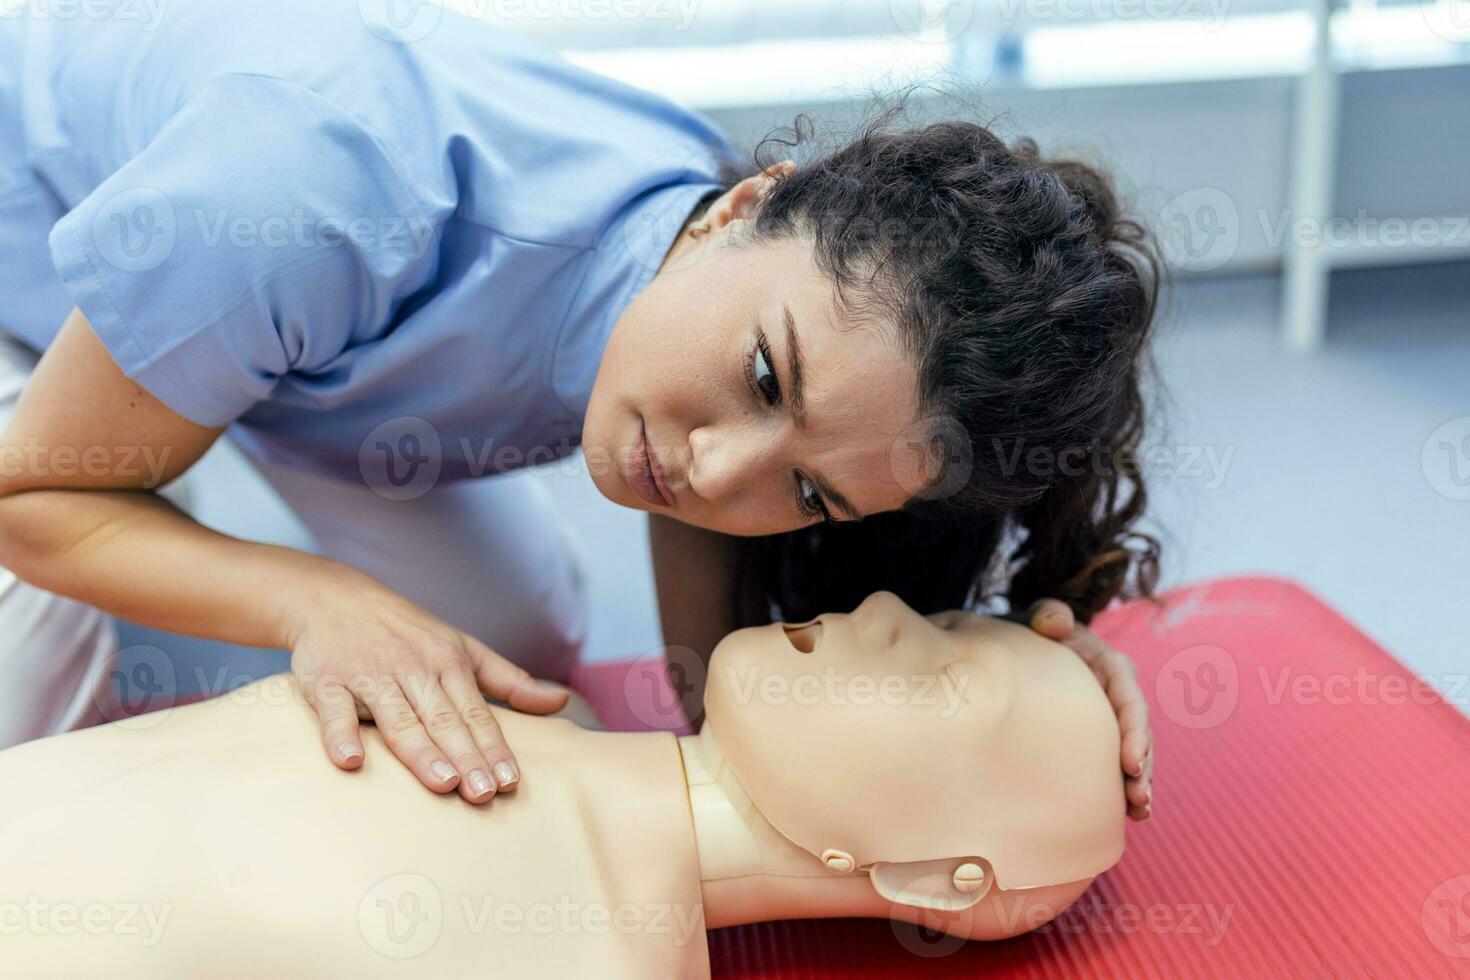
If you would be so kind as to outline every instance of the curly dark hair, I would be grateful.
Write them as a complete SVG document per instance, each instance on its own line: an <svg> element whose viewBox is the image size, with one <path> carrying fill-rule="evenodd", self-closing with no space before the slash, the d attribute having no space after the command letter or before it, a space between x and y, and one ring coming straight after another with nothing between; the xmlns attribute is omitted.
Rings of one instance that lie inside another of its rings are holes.
<svg viewBox="0 0 1470 980"><path fill-rule="evenodd" d="M1059 597L1085 622L1120 594L1151 595L1157 578L1159 544L1134 528L1147 502L1136 454L1144 426L1143 378L1163 267L1149 232L1122 213L1110 178L1084 161L1043 158L1030 138L1007 145L986 126L961 121L898 127L902 106L878 113L851 141L781 177L752 219L747 240L753 243L806 237L845 311L857 317L876 312L892 324L917 362L925 439L943 470L931 487L917 488L906 506L849 524L819 524L790 532L741 540L735 601L737 626L810 618L823 612L850 610L876 589L890 589L922 614L1004 597L1016 612L1040 597ZM810 121L802 117L759 144L752 160L759 171L811 136ZM725 176L728 185L751 171L732 169Z"/></svg>

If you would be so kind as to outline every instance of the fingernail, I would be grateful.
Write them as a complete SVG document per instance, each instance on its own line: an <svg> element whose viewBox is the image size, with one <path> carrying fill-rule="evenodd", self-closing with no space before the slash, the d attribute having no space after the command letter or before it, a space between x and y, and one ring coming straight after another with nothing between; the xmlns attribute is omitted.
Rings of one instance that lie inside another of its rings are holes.
<svg viewBox="0 0 1470 980"><path fill-rule="evenodd" d="M483 770L475 769L469 773L469 783L473 795L478 796L487 795L495 791L495 786Z"/></svg>
<svg viewBox="0 0 1470 980"><path fill-rule="evenodd" d="M431 766L431 771L437 779L443 782L447 782L455 778L457 774L453 767L441 760L434 762Z"/></svg>
<svg viewBox="0 0 1470 980"><path fill-rule="evenodd" d="M503 788L518 781L519 775L516 767L512 762L502 761L494 764L494 773L500 787Z"/></svg>
<svg viewBox="0 0 1470 980"><path fill-rule="evenodd" d="M1144 801L1144 805L1146 809L1151 803L1151 791L1145 794Z"/></svg>
<svg viewBox="0 0 1470 980"><path fill-rule="evenodd" d="M339 744L339 752L345 762L362 756L363 752L360 746L355 743L345 741Z"/></svg>

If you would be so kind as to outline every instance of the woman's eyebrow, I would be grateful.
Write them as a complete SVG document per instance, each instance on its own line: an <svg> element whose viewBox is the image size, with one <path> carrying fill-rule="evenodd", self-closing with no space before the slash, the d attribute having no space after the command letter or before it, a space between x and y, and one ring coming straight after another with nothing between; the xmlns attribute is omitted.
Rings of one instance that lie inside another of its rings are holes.
<svg viewBox="0 0 1470 980"><path fill-rule="evenodd" d="M786 383L782 387L787 397L791 399L791 413L797 422L797 429L807 428L807 404L801 381L801 341L797 337L797 319L791 315L791 304L781 303L781 316L786 324ZM844 519L853 522L864 519L848 500L833 489L831 484L813 473L807 478L833 509L841 512Z"/></svg>
<svg viewBox="0 0 1470 980"><path fill-rule="evenodd" d="M834 489L819 476L809 474L808 478L827 501L837 510L843 514L846 522L860 522L863 518L845 497Z"/></svg>
<svg viewBox="0 0 1470 980"><path fill-rule="evenodd" d="M793 317L788 304L783 303L783 318L786 330L786 341L788 372L788 380L783 389L789 398L797 428L804 428L806 422L804 398L801 348ZM856 509L847 499L820 476L814 474L807 476L825 499L849 521L856 522L863 519Z"/></svg>
<svg viewBox="0 0 1470 980"><path fill-rule="evenodd" d="M797 428L804 428L806 422L805 413L802 356L801 349L792 314L788 304L783 303L783 316L786 332L788 367L788 382L786 386Z"/></svg>

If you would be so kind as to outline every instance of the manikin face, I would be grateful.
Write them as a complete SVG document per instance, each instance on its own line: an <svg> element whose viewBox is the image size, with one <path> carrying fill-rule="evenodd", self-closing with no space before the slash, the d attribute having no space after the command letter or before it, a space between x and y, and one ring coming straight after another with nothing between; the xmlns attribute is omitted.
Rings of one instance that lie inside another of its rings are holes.
<svg viewBox="0 0 1470 980"><path fill-rule="evenodd" d="M923 454L908 451L917 413L917 369L888 323L845 317L828 278L816 268L810 243L799 239L759 245L740 242L739 235L770 179L753 177L725 194L705 213L712 229L698 238L681 236L650 285L625 310L610 336L589 403L583 434L584 452L597 489L614 502L729 534L762 535L786 531L827 519L848 520L901 507L927 481Z"/></svg>
<svg viewBox="0 0 1470 980"><path fill-rule="evenodd" d="M1106 697L1086 666L1069 650L1014 624L961 611L921 617L890 592L869 597L850 615L832 614L802 626L778 624L733 632L715 650L706 691L706 718L729 763L757 807L783 835L814 854L837 848L859 863L925 861L972 855L991 863L1003 887L1027 887L1079 880L1108 866L1121 850L1123 803L1116 722ZM1103 815L1093 822L1078 813Z"/></svg>

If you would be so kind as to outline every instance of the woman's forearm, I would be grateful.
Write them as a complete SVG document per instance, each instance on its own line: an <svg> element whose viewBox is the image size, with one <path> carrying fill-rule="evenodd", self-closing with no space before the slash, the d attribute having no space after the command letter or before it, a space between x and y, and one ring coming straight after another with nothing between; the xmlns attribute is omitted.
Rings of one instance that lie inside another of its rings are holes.
<svg viewBox="0 0 1470 980"><path fill-rule="evenodd" d="M69 491L35 490L0 497L0 564L32 584L150 627L249 646L289 648L301 614L335 584L365 577L339 563L286 548L242 541L204 527L157 495L146 491L75 490Z"/></svg>
<svg viewBox="0 0 1470 980"><path fill-rule="evenodd" d="M666 647L691 650L706 663L718 642L735 628L734 607L735 571L738 543L734 538L685 524L671 518L656 514L649 517L649 531L663 640Z"/></svg>

